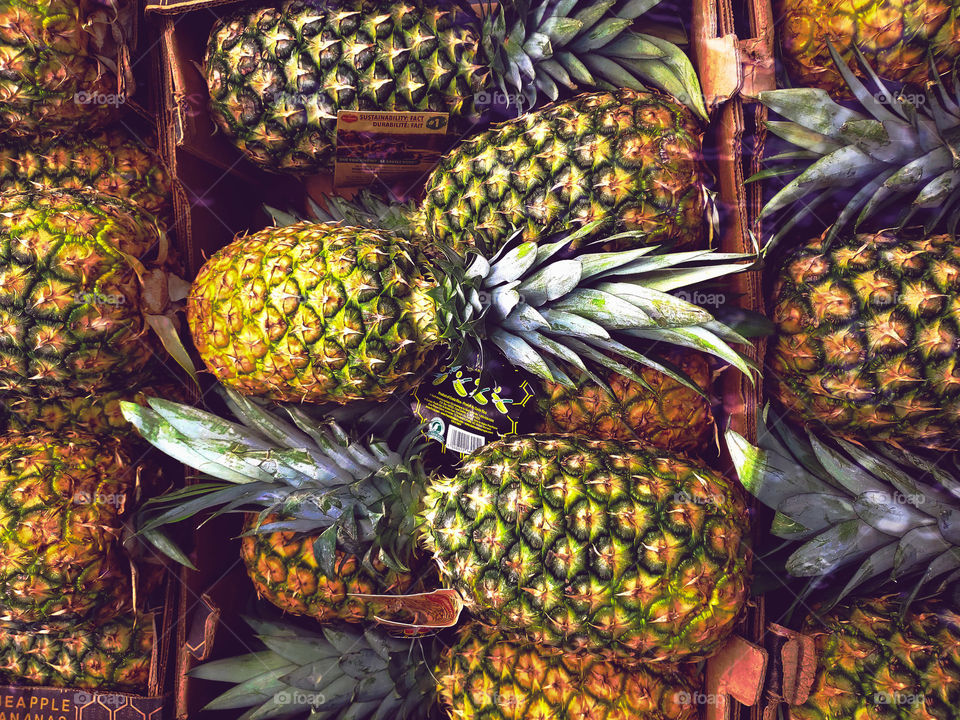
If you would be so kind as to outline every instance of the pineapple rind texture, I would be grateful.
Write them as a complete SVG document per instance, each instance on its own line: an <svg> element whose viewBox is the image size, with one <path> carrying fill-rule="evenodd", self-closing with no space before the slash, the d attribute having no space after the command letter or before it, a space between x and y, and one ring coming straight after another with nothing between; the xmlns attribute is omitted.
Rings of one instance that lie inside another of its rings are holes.
<svg viewBox="0 0 960 720"><path fill-rule="evenodd" d="M322 3L289 0L279 6L240 12L220 21L211 33L206 56L205 69L215 121L254 163L266 169L312 174L333 167L338 110L430 111L451 113L451 132L464 133L479 117L473 98L486 86L489 70L476 62L480 39L474 20L453 4L374 3L367 0L332 0Z"/></svg>
<svg viewBox="0 0 960 720"><path fill-rule="evenodd" d="M335 574L329 577L320 569L314 550L315 535L276 531L271 533L255 533L243 536L241 553L258 595L290 614L309 616L321 622L340 620L355 622L371 619L371 606L356 594L403 594L412 584L412 574L395 572L374 558L372 568L367 568L359 557L338 548L334 564ZM257 524L256 515L250 514L245 522L245 533L253 530ZM275 520L276 516L266 516L261 522L269 523Z"/></svg>
<svg viewBox="0 0 960 720"><path fill-rule="evenodd" d="M100 436L62 433L10 434L0 439L0 621L30 623L59 620L113 617L130 611L131 591L128 566L120 546L124 508L134 485L133 469L120 441Z"/></svg>
<svg viewBox="0 0 960 720"><path fill-rule="evenodd" d="M0 684L35 685L134 692L145 693L148 680L155 637L152 615L137 616L129 613L99 622L78 624L57 621L23 626L0 624Z"/></svg>
<svg viewBox="0 0 960 720"><path fill-rule="evenodd" d="M433 349L441 340L437 303L430 293L436 286L422 254L414 245L383 232L300 223L239 238L215 254L198 273L188 300L188 320L193 340L205 364L225 386L247 395L288 402L319 401L345 403L357 400L386 400L399 389L413 386L433 365Z"/></svg>
<svg viewBox="0 0 960 720"><path fill-rule="evenodd" d="M666 453L654 454L622 442L589 440L572 436L536 435L494 441L472 455L454 478L432 478L425 495L421 522L424 546L434 554L443 578L459 591L470 609L483 621L550 645L586 649L613 657L682 662L710 656L730 633L746 600L750 560L747 511L740 488L707 469Z"/></svg>
<svg viewBox="0 0 960 720"><path fill-rule="evenodd" d="M56 137L39 141L11 143L0 148L0 192L32 191L37 187L66 189L91 188L105 194L130 200L158 218L169 218L171 185L166 171L157 155L121 130L111 129L76 137Z"/></svg>
<svg viewBox="0 0 960 720"><path fill-rule="evenodd" d="M799 418L824 424L836 435L853 439L900 442L919 447L946 449L953 447L960 418L960 370L956 350L960 335L960 249L946 234L918 239L889 234L864 234L836 240L825 251L822 238L803 245L786 260L775 289L771 316L778 328L770 363L776 396Z"/></svg>
<svg viewBox="0 0 960 720"><path fill-rule="evenodd" d="M9 137L31 137L50 132L74 132L99 128L114 118L121 99L117 92L117 79L97 57L98 51L93 34L85 25L90 21L86 14L94 5L73 0L4 0L0 5L0 133Z"/></svg>
<svg viewBox="0 0 960 720"><path fill-rule="evenodd" d="M637 440L656 448L696 454L704 449L713 421L709 400L652 367L635 368L646 386L610 370L602 377L613 395L585 376L581 378L576 389L566 388L558 383L546 383L539 404L544 417L541 431L551 433L570 433L598 439ZM667 354L667 358L705 392L709 392L711 373L706 358L695 352L676 350Z"/></svg>
<svg viewBox="0 0 960 720"><path fill-rule="evenodd" d="M438 695L451 717L460 720L478 720L482 718L549 718L553 720L584 718L596 720L693 720L699 716L694 700L697 696L689 679L674 671L646 666L622 667L587 653L573 653L503 636L474 622L463 629L457 643L446 651L437 669Z"/></svg>
<svg viewBox="0 0 960 720"><path fill-rule="evenodd" d="M853 52L854 45L862 53L873 70L883 79L920 85L932 80L928 52L932 54L939 74L949 72L960 53L960 3L956 0L821 0L814 2L803 0L779 0L775 16L782 19L779 31L782 57L793 86L821 88L838 97L853 97L829 55L828 42L832 42L847 64L854 62L855 72L861 77L866 77Z"/></svg>
<svg viewBox="0 0 960 720"><path fill-rule="evenodd" d="M833 611L824 617L809 617L804 631L814 637L818 668L811 694L804 705L790 707L790 720L829 720L835 718L858 718L862 720L896 719L901 720L956 719L960 705L960 615L942 603L912 606L902 622L899 617L900 607L895 597L859 601Z"/></svg>
<svg viewBox="0 0 960 720"><path fill-rule="evenodd" d="M128 202L89 191L70 190L0 195L0 392L47 397L84 395L97 390L129 386L145 378L153 351L143 314L144 305L140 281L130 257L144 260L161 246L161 236L152 218Z"/></svg>
<svg viewBox="0 0 960 720"><path fill-rule="evenodd" d="M586 94L569 101L553 104L469 138L443 158L426 183L426 196L416 221L424 235L462 251L473 245L486 253L497 251L520 227L525 241L537 241L596 220L603 220L596 234L625 230L643 231L642 239L630 238L630 247L671 243L679 247L703 247L709 235L705 186L706 170L701 157L701 131L691 112L666 95L624 89L613 92Z"/></svg>

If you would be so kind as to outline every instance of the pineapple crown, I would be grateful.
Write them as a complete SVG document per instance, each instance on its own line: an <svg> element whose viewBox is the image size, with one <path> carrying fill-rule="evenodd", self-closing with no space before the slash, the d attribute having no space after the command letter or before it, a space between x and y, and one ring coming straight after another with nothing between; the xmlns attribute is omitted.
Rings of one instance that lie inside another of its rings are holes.
<svg viewBox="0 0 960 720"><path fill-rule="evenodd" d="M629 30L636 19L658 4L661 0L551 0L544 2L509 0L497 4L481 2L482 46L499 89L507 98L522 97L528 109L533 107L541 93L553 101L558 99L561 86L574 91L587 88L646 90L645 81L669 93L688 106L704 121L708 118L699 81L688 57L678 46L662 38Z"/></svg>
<svg viewBox="0 0 960 720"><path fill-rule="evenodd" d="M934 67L931 76L936 78L922 95L908 96L892 92L873 71L862 54L854 47L858 61L877 90L873 92L852 73L831 43L829 49L834 62L858 102L859 109L850 109L833 101L824 89L798 88L760 92L759 101L788 121L767 121L768 130L799 148L766 158L777 165L752 176L747 182L796 175L762 208L761 219L791 206L794 215L780 225L767 244L769 248L826 200L855 184L858 189L840 212L825 239L830 243L840 229L853 221L854 229L897 196L912 195L898 222L901 229L919 212L928 210L925 230L929 232L946 217L952 236L960 219L960 175L956 160L960 147L960 81L954 68L951 95ZM808 202L803 199L812 194L817 194Z"/></svg>
<svg viewBox="0 0 960 720"><path fill-rule="evenodd" d="M148 399L149 408L130 402L121 403L123 415L147 441L168 455L214 479L155 497L141 507L136 523L140 536L173 559L192 568L190 561L161 528L211 510L213 516L235 511L258 511L258 521L248 533L290 532L316 534L314 552L322 571L334 575L335 551L338 547L358 556L372 572L374 559L394 570L405 572L414 549L417 508L426 474L419 461L420 427L407 434L395 452L376 439L365 443L352 440L333 420L322 424L296 406L283 406L289 422L234 391L223 390L228 405L241 424L191 406L156 398Z"/></svg>
<svg viewBox="0 0 960 720"><path fill-rule="evenodd" d="M832 446L808 431L803 435L793 432L783 422L767 426L768 406L762 413L758 429L759 447L755 447L731 429L725 435L734 466L743 486L776 513L770 533L791 542L804 541L787 560L786 569L792 576L813 578L798 600L808 596L826 575L842 568L857 568L850 579L824 606L828 609L865 583L882 578L881 582L892 583L911 576L917 580L904 605L904 609L926 583L942 577L945 585L960 578L960 479L920 456L884 445L870 450L836 438Z"/></svg>
<svg viewBox="0 0 960 720"><path fill-rule="evenodd" d="M430 259L430 268L439 285L431 294L440 309L443 336L461 357L483 347L483 341L492 341L512 364L548 381L574 388L578 385L563 368L571 367L603 388L607 385L589 366L603 366L644 385L645 381L627 362L637 363L661 372L702 395L704 391L682 371L624 343L642 341L649 349L661 342L709 353L751 377L757 366L730 345L750 345L749 340L699 306L669 293L751 268L755 254L719 253L712 250L660 253L657 245L625 251L590 253L570 250L581 242L602 244L634 239L643 243L643 232L629 231L594 238L604 221L589 222L552 243L520 242L522 230L517 230L492 257L485 257L478 249L462 255L445 246L416 242L414 230L407 223L410 207L388 205L366 191L353 199L328 198L326 210L312 204L311 211L321 221L380 229L384 218L390 216L395 234L409 237ZM298 215L265 208L280 226L302 221Z"/></svg>
<svg viewBox="0 0 960 720"><path fill-rule="evenodd" d="M492 341L512 364L546 380L574 388L577 384L561 367L568 363L604 388L605 384L589 367L604 366L640 383L644 380L624 362L631 361L655 369L698 392L703 390L683 373L620 341L645 341L648 348L662 342L707 352L734 366L749 377L756 366L729 344L750 344L748 340L698 306L668 293L695 284L750 268L751 254L721 254L710 250L656 254L657 245L616 252L582 253L567 258L562 252L593 234L602 222L592 222L553 243L517 242L520 230L490 259L473 250L466 258L449 251L433 263L439 284L434 294L443 315L444 335L453 346L463 348L471 339ZM600 244L643 237L640 232L628 231L596 240Z"/></svg>
<svg viewBox="0 0 960 720"><path fill-rule="evenodd" d="M266 650L202 664L190 672L193 678L231 683L233 687L210 702L204 709L212 711L250 708L239 720L265 719L274 717L349 718L353 720L405 719L428 716L427 709L435 700L437 682L431 671L440 656L439 644L416 640L401 640L374 629L320 627L319 632L288 624L245 618Z"/></svg>

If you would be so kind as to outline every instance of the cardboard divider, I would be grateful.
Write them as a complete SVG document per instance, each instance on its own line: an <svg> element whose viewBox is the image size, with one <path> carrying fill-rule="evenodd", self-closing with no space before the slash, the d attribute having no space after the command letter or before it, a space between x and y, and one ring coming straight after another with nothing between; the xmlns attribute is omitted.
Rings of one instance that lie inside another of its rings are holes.
<svg viewBox="0 0 960 720"><path fill-rule="evenodd" d="M752 101L758 91L775 88L773 53L773 23L769 0L747 0L748 27L739 27L732 0L694 0L693 20L694 58L708 104L713 114L713 136L718 158L719 199L732 214L719 245L724 252L751 252L760 237L756 220L761 206L760 185L745 185L744 180L758 171L762 154L765 107ZM708 661L708 691L723 699L707 705L707 720L729 720L733 718L761 719L760 693L732 693L731 687L762 687L765 678L766 651L762 649L765 630L765 607L763 597L753 598L739 631L749 642L745 646L764 657L763 663L739 664L741 652L725 652ZM721 387L727 424L751 442L757 441L757 414L763 403L762 380L752 384L744 376L727 374ZM744 308L759 312L765 311L760 271L735 275L731 282ZM762 368L766 352L766 341L760 337L748 354ZM753 527L754 545L762 535L759 527ZM756 499L750 497L751 506L757 507ZM734 475L728 463L727 475Z"/></svg>

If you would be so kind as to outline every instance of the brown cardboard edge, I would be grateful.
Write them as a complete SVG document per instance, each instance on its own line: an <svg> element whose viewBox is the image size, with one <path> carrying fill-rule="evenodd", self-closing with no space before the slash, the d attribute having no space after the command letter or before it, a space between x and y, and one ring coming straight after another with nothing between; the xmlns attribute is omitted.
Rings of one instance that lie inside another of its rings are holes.
<svg viewBox="0 0 960 720"><path fill-rule="evenodd" d="M744 81L732 0L693 0L693 26L692 31L694 58L708 104L714 115L706 140L717 148L718 200L729 209L728 221L719 240L723 252L752 252L754 248L750 232L759 211L759 187L744 185L743 138L747 128L744 100L740 94ZM729 426L753 443L757 437L757 413L762 404L762 380L753 384L743 375L731 371L724 374L719 385L723 401L722 430ZM742 704L722 691L708 708L709 720L727 720L747 716L754 720L760 720L762 709L758 697L741 696L741 700L755 700L749 704ZM762 281L759 271L737 274L731 280L732 288L747 309L763 312ZM739 632L760 648L765 630L763 597L751 599ZM751 31L754 37L771 37L771 32L764 24L770 15L761 9L751 9ZM745 353L761 366L766 344L761 338ZM722 670L719 659L707 662L707 676L716 679ZM749 0L756 5L766 2L769 9L769 0ZM751 174L757 161L751 158ZM760 532L753 528L754 539Z"/></svg>

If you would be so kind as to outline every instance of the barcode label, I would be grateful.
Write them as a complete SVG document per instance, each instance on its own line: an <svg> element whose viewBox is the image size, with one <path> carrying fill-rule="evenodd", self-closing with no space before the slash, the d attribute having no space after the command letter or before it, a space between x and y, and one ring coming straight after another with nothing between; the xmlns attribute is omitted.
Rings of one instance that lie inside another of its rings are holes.
<svg viewBox="0 0 960 720"><path fill-rule="evenodd" d="M486 438L482 435L476 434L465 431L453 425L449 425L446 439L446 444L447 448L456 452L465 453L471 453L486 444Z"/></svg>

